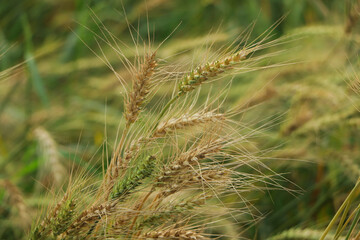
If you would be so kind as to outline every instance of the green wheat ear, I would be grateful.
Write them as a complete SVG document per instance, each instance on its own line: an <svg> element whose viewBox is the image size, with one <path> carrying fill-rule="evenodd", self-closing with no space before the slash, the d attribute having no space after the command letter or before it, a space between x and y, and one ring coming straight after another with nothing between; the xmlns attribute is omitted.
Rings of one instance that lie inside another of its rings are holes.
<svg viewBox="0 0 360 240"><path fill-rule="evenodd" d="M30 238L32 240L44 240L57 239L56 237L64 232L71 224L74 216L74 212L76 205L74 199L66 194L63 198L54 208L50 215L45 217L42 223L37 226L32 232Z"/></svg>
<svg viewBox="0 0 360 240"><path fill-rule="evenodd" d="M214 77L224 72L229 69L233 66L237 64L246 59L249 54L254 50L250 49L243 49L232 55L231 55L220 61L217 60L213 62L209 62L202 66L198 66L195 70L191 71L189 74L185 75L183 79L179 84L178 96L180 96L195 89L196 86L200 85L211 77Z"/></svg>
<svg viewBox="0 0 360 240"><path fill-rule="evenodd" d="M135 188L141 184L142 180L143 180L151 175L155 166L155 160L156 158L152 156L148 156L145 161L139 163L135 169L131 172L125 176L125 178L120 180L114 188L110 196L114 199L116 198L120 200L124 200Z"/></svg>
<svg viewBox="0 0 360 240"><path fill-rule="evenodd" d="M51 223L51 228L55 236L59 235L65 231L71 223L74 215L74 211L75 205L74 201L71 199L69 199L64 205L64 207L60 209L58 213L57 218L53 219L53 220Z"/></svg>

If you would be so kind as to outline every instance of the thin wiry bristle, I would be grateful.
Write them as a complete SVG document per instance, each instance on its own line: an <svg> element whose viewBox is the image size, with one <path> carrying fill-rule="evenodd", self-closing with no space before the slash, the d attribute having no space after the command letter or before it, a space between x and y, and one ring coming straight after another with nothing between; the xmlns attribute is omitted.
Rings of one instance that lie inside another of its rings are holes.
<svg viewBox="0 0 360 240"><path fill-rule="evenodd" d="M239 104L239 110L244 110L250 108L268 100L271 99L277 95L277 93L276 89L272 86L269 86L267 87L261 91L250 97L246 96L245 100L244 101L243 98Z"/></svg>

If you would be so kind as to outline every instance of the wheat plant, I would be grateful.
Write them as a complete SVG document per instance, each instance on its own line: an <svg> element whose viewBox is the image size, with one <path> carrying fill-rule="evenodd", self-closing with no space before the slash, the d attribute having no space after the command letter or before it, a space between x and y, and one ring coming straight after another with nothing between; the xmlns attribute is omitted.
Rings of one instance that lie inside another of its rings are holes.
<svg viewBox="0 0 360 240"><path fill-rule="evenodd" d="M229 76L256 69L256 59L264 59L266 55L253 57L256 52L275 44L269 40L269 32L261 37L259 41L229 47L213 60L209 60L190 71L186 71L179 80L178 74L165 73L166 65L157 56L158 48L154 50L151 44L144 44L143 51L133 63L123 53L120 47L112 43L113 39L102 36L99 41L112 46L128 70L131 77L130 83L116 73L124 88L124 128L119 131L119 138L109 161L105 161L104 172L101 183L93 182L86 172L77 176L76 172L66 191L58 202L44 212L33 226L28 238L35 240L44 239L208 239L225 235L210 231L218 226L224 220L230 221L234 225L251 226L258 217L252 211L251 203L243 196L244 192L265 188L281 188L270 176L262 173L261 168L268 169L260 163L256 155L248 151L244 145L256 131L248 131L239 123L231 119L242 111L232 109L226 110L221 102L225 100L224 93L217 96L211 90L203 104L197 96L203 84ZM55 143L47 132L42 128L38 128L33 132L47 150L52 167L59 165L55 152ZM176 87L171 98L163 97L155 109L147 109L146 105L159 87L163 84ZM242 168L256 169L254 174L242 172ZM106 63L114 71L111 62ZM141 49L139 42L137 48Z"/></svg>

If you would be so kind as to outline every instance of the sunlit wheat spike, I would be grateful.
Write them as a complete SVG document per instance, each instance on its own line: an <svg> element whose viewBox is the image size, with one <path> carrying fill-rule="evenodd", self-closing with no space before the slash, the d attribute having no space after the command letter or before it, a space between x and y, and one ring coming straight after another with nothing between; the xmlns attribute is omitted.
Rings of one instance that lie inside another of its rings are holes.
<svg viewBox="0 0 360 240"><path fill-rule="evenodd" d="M105 203L91 207L80 214L80 216L76 218L76 219L67 229L61 236L61 237L66 239L66 237L75 236L80 236L85 233L89 231L97 222L99 220L103 217L109 215L114 212L116 204L116 202L111 202L109 203Z"/></svg>
<svg viewBox="0 0 360 240"><path fill-rule="evenodd" d="M202 239L203 240L208 238L206 238L200 234L190 230L178 229L171 229L169 230L163 230L153 231L147 232L144 236L144 237L152 239L172 239L191 240L198 240Z"/></svg>
<svg viewBox="0 0 360 240"><path fill-rule="evenodd" d="M200 172L191 172L185 173L183 172L176 175L169 176L169 175L163 178L163 182L158 185L164 187L161 193L162 197L166 197L177 192L187 188L196 187L196 185L202 185L203 190L209 187L213 188L217 185L224 187L231 183L231 178L230 180L229 172L225 169L219 170L204 170Z"/></svg>
<svg viewBox="0 0 360 240"><path fill-rule="evenodd" d="M248 49L244 48L236 53L225 58L223 60L210 62L198 67L190 73L184 76L182 81L179 84L179 88L178 95L182 95L193 90L197 86L208 80L208 79L216 76L222 73L243 61L243 60L247 59L248 55L256 49Z"/></svg>
<svg viewBox="0 0 360 240"><path fill-rule="evenodd" d="M171 194L181 189L184 184L191 183L191 181L200 180L200 181L205 179L201 177L201 173L199 176L195 175L194 177L190 171L190 175L185 171L193 166L198 164L202 160L212 154L217 153L222 150L223 144L223 140L219 139L212 140L201 144L191 149L186 152L181 153L175 160L175 161L168 166L164 167L161 172L157 178L157 186L163 186L165 182L166 189L162 192L166 195ZM209 172L205 171L208 173L207 178L211 178L209 176L215 172Z"/></svg>
<svg viewBox="0 0 360 240"><path fill-rule="evenodd" d="M220 113L208 112L199 112L201 113L196 113L191 115L189 114L185 114L181 116L178 118L172 118L165 122L160 123L153 135L153 137L162 137L169 133L174 132L172 131L183 129L187 127L195 126L201 124L209 122L214 122L218 121L225 120L225 115Z"/></svg>
<svg viewBox="0 0 360 240"><path fill-rule="evenodd" d="M129 99L126 100L126 106L125 117L128 124L135 122L141 109L142 105L150 91L152 85L151 78L157 65L157 62L155 58L156 54L154 51L154 53L145 55L144 59L136 76L133 82L133 87L132 91L129 95Z"/></svg>

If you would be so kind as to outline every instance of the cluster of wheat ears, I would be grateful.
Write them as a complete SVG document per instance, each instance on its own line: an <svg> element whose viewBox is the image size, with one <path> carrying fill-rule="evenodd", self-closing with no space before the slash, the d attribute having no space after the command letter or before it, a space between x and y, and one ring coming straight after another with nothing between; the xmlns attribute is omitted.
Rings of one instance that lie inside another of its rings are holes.
<svg viewBox="0 0 360 240"><path fill-rule="evenodd" d="M152 50L151 44L144 44L143 53L132 62L125 58L123 62L131 73L131 86L126 85L129 81L120 81L124 86L124 126L121 130L109 162L105 158L103 175L101 183L92 181L88 173L73 173L65 192L57 194L55 204L43 210L41 215L33 225L29 234L29 239L202 239L207 239L221 236L221 230L215 231L216 227L232 222L239 228L253 223L256 218L251 212L251 203L242 197L242 192L260 188L263 183L277 185L258 169L258 160L241 146L253 132L248 130L246 134L241 133L242 125L231 119L241 111L224 109L217 92L210 94L204 103L198 104L201 84L249 70L255 61L262 57L254 56L254 53L271 45L271 41L264 42L270 35L266 35L251 44L242 43L228 48L213 60L209 59L189 72L184 71L181 78L174 74L166 74L166 67L163 60L157 58L157 50ZM160 84L169 82L179 83L171 95L164 96L153 108L153 113L144 110ZM254 167L256 174L246 174L240 170L243 166ZM45 133L41 128L34 132L41 138Z"/></svg>

